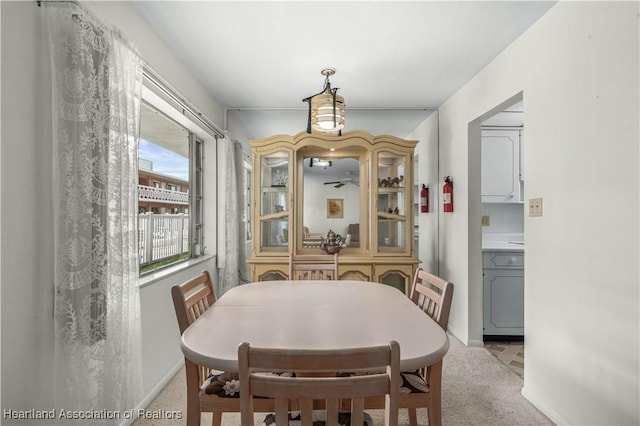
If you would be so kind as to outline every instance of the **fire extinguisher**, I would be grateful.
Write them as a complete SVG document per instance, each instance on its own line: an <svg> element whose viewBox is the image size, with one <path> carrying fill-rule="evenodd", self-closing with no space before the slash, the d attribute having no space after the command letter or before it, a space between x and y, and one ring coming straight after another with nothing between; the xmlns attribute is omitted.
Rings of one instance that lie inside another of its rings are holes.
<svg viewBox="0 0 640 426"><path fill-rule="evenodd" d="M420 193L420 199L421 213L425 213L429 211L429 202L428 197L429 199L429 193L428 188L424 185L426 184L422 184L422 189Z"/></svg>
<svg viewBox="0 0 640 426"><path fill-rule="evenodd" d="M444 177L443 194L443 212L453 212L453 181L449 176Z"/></svg>

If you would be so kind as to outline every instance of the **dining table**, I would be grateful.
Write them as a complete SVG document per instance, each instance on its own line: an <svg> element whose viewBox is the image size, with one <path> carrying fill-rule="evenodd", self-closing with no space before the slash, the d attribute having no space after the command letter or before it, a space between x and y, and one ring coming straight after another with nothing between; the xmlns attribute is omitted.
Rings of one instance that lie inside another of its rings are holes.
<svg viewBox="0 0 640 426"><path fill-rule="evenodd" d="M449 340L444 330L398 289L381 283L345 280L275 280L250 283L232 288L225 293L203 314L186 329L181 338L181 348L185 356L194 363L218 370L238 372L238 347L243 341L259 347L302 349L341 349L385 345L394 340L400 344L400 371L412 371L434 365L441 369L443 358L449 349ZM434 387L440 390L440 382Z"/></svg>
<svg viewBox="0 0 640 426"><path fill-rule="evenodd" d="M449 347L448 337L442 328L401 292L390 286L374 282L338 280L313 280L307 281L277 280L251 283L232 288L221 297L183 333L181 344L182 350L191 361L214 369L226 371L238 371L237 354L238 347L244 340L253 346L300 349L344 349L388 344L392 340L398 341L401 349L401 371L411 371L433 364L443 358Z"/></svg>

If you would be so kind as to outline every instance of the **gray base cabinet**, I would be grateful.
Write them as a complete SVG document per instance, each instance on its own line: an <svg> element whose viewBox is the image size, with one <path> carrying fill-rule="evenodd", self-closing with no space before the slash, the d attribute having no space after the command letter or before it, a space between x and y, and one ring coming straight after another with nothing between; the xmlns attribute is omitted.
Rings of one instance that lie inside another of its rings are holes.
<svg viewBox="0 0 640 426"><path fill-rule="evenodd" d="M524 336L524 253L494 252L486 251L484 255L484 276L483 280L484 302L484 335L501 335Z"/></svg>

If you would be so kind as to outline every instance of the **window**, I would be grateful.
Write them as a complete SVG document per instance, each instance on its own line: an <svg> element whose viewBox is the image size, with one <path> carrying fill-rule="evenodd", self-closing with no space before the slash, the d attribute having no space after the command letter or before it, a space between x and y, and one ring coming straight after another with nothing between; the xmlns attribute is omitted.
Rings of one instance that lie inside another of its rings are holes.
<svg viewBox="0 0 640 426"><path fill-rule="evenodd" d="M201 256L212 256L217 254L217 155L216 142L225 135L210 119L153 70L145 66L143 72L144 82L142 90L143 106L141 110L141 139L166 150L164 154L182 157L180 166L161 169L159 160L155 162L139 157L139 186L147 182L153 191L154 198L162 194L163 202L144 208L146 188L139 187L139 216L141 223L143 214L163 215L171 223L147 233L143 238L144 229L140 226L140 259L152 266L139 268L143 274L149 268L156 269L162 266ZM162 173L153 175L143 173L145 165L147 170ZM150 260L144 259L145 252L153 251ZM153 237L159 243L154 246ZM144 246L145 236L149 242Z"/></svg>
<svg viewBox="0 0 640 426"><path fill-rule="evenodd" d="M141 120L138 156L139 162L138 196L139 227L140 272L144 273L194 257L201 254L202 224L201 211L198 210L202 202L200 175L202 171L202 157L197 157L201 152L201 148L194 149L194 145L198 145L198 139L187 129L144 102L141 109ZM151 180L152 186L143 185ZM193 218L190 212L197 212ZM191 170L200 170L194 174Z"/></svg>

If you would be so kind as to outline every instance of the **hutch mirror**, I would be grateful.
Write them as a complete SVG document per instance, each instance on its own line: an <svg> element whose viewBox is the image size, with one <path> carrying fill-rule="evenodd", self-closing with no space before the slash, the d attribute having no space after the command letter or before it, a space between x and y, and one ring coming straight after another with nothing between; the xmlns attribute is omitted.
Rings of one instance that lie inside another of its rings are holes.
<svg viewBox="0 0 640 426"><path fill-rule="evenodd" d="M360 161L359 157L311 157L303 157L302 172L303 194L302 217L302 248L308 248L319 247L322 238L331 230L345 238L348 248L360 247L361 237L360 232L361 213L364 209L361 205L362 191L366 191L366 181L365 187L361 189Z"/></svg>

